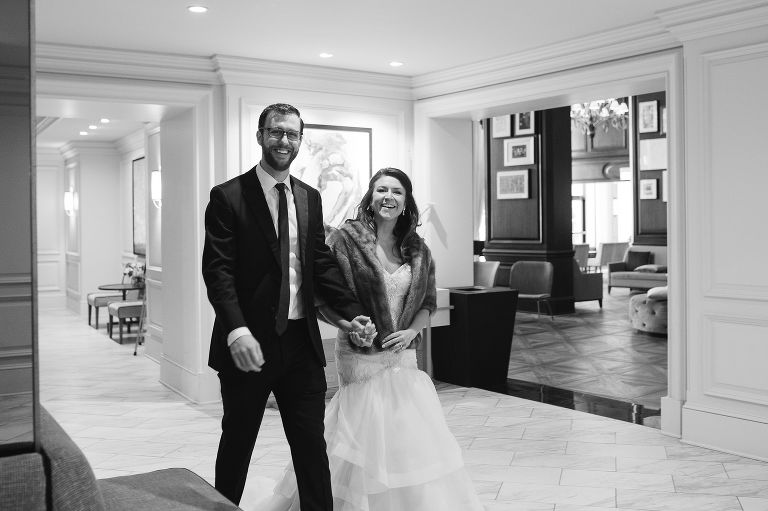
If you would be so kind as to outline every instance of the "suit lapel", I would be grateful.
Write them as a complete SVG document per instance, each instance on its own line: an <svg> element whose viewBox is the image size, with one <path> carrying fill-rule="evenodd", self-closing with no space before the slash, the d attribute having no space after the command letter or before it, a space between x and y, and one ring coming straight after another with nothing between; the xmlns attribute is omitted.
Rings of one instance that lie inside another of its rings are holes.
<svg viewBox="0 0 768 511"><path fill-rule="evenodd" d="M243 194L248 205L262 230L278 265L280 265L280 249L271 214L262 188L254 167L247 173L242 176L243 182Z"/></svg>
<svg viewBox="0 0 768 511"><path fill-rule="evenodd" d="M308 229L309 216L308 211L308 196L307 192L303 187L299 186L296 180L291 177L291 186L294 198L294 203L296 211L298 227L299 249L303 265L306 260L306 252Z"/></svg>

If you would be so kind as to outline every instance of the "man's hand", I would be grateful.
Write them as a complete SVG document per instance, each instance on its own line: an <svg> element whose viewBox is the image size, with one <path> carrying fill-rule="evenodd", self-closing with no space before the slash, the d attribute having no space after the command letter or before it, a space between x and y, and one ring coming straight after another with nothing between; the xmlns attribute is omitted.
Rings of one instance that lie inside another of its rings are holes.
<svg viewBox="0 0 768 511"><path fill-rule="evenodd" d="M261 372L261 366L265 363L259 342L251 335L244 335L240 337L229 346L232 357L237 368L245 372L253 371L256 372Z"/></svg>
<svg viewBox="0 0 768 511"><path fill-rule="evenodd" d="M350 323L350 329L349 336L353 343L361 347L370 347L377 333L375 326L369 317L360 315L354 318Z"/></svg>

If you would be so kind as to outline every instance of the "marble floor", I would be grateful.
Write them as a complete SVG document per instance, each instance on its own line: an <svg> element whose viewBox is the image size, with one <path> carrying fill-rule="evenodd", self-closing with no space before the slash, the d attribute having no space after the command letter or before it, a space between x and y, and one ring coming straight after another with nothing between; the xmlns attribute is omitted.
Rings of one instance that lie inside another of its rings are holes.
<svg viewBox="0 0 768 511"><path fill-rule="evenodd" d="M439 394L449 426L462 446L466 464L487 511L768 511L768 463L688 445L651 428L499 393L439 384ZM39 311L40 400L83 450L99 478L143 472L166 467L187 467L211 482L221 414L220 404L193 405L158 382L159 366L144 356L133 357L133 344L120 345L108 339L103 328L98 331L86 325L86 319L60 309ZM290 457L277 410L268 410L252 461L243 507L269 492Z"/></svg>

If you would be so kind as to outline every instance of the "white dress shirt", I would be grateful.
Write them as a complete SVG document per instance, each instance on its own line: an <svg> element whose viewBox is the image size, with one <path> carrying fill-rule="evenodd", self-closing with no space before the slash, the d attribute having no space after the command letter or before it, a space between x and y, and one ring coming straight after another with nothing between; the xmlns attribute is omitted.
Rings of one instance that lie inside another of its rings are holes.
<svg viewBox="0 0 768 511"><path fill-rule="evenodd" d="M298 224L294 199L289 177L284 182L286 186L286 193L288 216L289 238L289 286L290 294L288 316L289 320L304 318L304 309L301 294L302 277L298 238ZM259 165L256 166L256 173L263 190L266 201L271 214L276 235L278 235L278 219L279 193L275 186L278 182ZM229 346L242 335L252 335L248 327L239 327L229 333L227 341Z"/></svg>

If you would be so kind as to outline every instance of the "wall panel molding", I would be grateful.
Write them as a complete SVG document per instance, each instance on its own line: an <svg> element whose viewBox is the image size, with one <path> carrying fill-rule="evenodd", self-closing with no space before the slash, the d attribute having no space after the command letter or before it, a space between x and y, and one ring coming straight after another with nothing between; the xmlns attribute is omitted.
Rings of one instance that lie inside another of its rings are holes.
<svg viewBox="0 0 768 511"><path fill-rule="evenodd" d="M698 185L702 197L706 197L706 207L701 207L702 225L708 227L701 230L703 246L707 246L702 259L702 283L704 296L711 298L768 301L768 279L762 273L746 272L745 268L756 268L761 266L766 247L761 238L743 234L751 231L760 232L763 226L763 219L749 213L752 205L762 200L762 193L758 191L768 185L768 179L753 171L760 169L758 163L744 156L750 148L759 146L762 121L756 122L745 131L752 135L736 136L724 141L724 135L730 130L723 125L730 124L728 105L732 104L733 84L739 83L743 94L763 89L768 85L768 80L753 75L754 69L765 69L768 65L768 42L701 53L699 63L700 96L697 103L703 120L697 128L701 138L704 153L700 163L701 175ZM734 246L737 239L743 240L742 250L735 252L728 247ZM728 198L734 194L741 198L738 202ZM743 187L738 183L752 182L750 187ZM732 220L723 219L738 219L735 230Z"/></svg>
<svg viewBox="0 0 768 511"><path fill-rule="evenodd" d="M757 317L739 317L720 314L706 314L703 332L702 347L702 365L701 390L704 395L716 398L740 401L747 403L768 406L768 374L764 368L764 361L768 359L768 345L764 341L768 336L768 319Z"/></svg>

